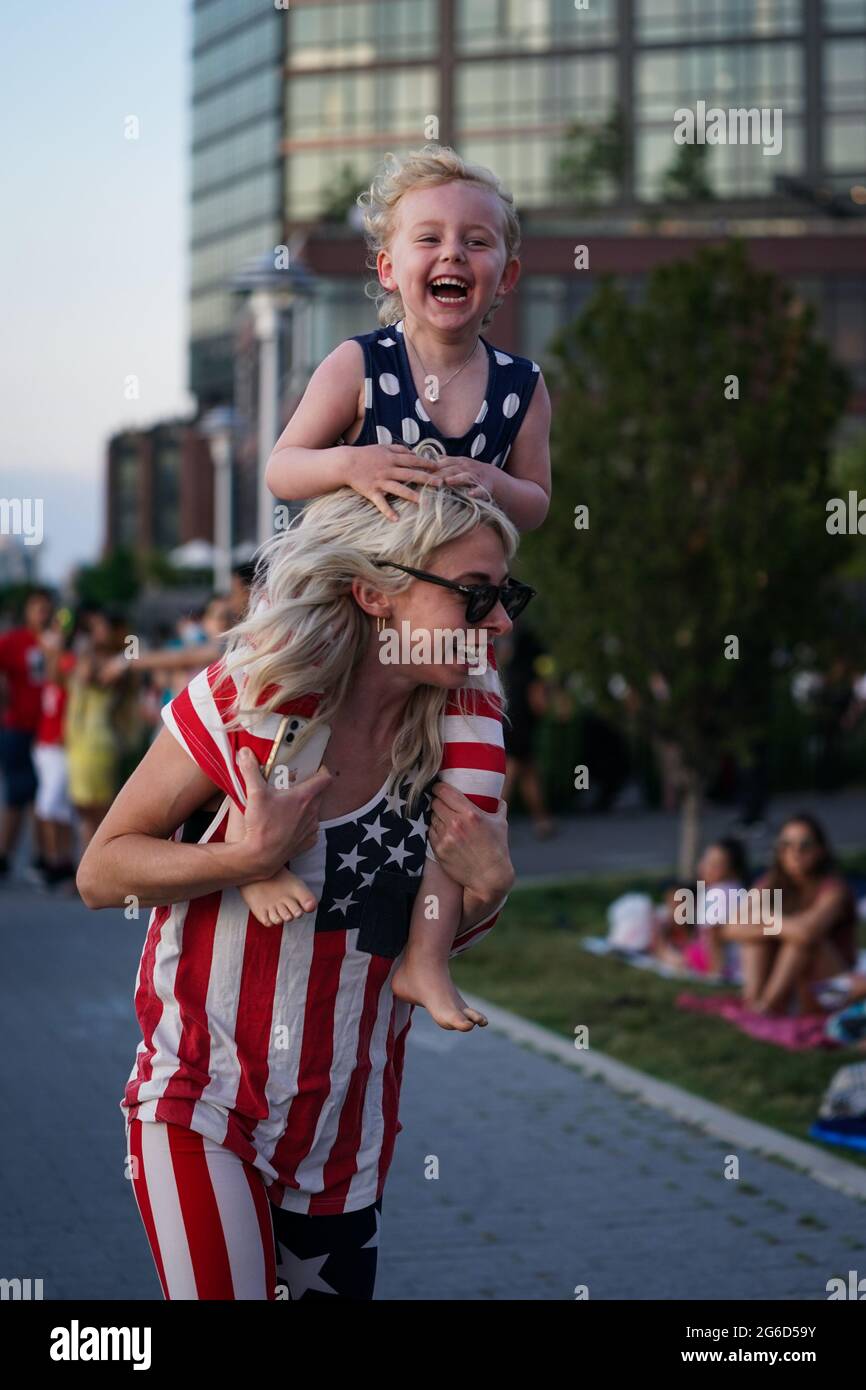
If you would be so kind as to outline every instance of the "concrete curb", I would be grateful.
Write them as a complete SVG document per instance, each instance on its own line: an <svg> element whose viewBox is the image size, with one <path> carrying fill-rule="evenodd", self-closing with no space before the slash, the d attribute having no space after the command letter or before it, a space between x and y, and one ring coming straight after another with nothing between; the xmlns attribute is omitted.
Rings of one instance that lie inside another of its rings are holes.
<svg viewBox="0 0 866 1390"><path fill-rule="evenodd" d="M598 1051L576 1049L569 1041L541 1026L524 1019L484 999L464 992L463 996L471 1006L483 1012L489 1020L489 1026L516 1042L580 1070L590 1077L598 1077L616 1090L643 1102L726 1142L787 1163L827 1186L866 1202L866 1170L764 1125L747 1119L671 1084L659 1080Z"/></svg>

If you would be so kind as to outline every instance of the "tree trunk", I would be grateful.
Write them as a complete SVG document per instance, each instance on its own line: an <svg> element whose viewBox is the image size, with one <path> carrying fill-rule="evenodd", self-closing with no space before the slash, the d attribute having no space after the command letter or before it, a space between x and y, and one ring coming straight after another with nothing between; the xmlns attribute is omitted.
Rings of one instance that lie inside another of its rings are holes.
<svg viewBox="0 0 866 1390"><path fill-rule="evenodd" d="M694 881L698 857L701 820L703 801L703 788L701 780L697 774L688 769L686 775L680 817L680 833L678 863L677 867L680 878L687 882Z"/></svg>

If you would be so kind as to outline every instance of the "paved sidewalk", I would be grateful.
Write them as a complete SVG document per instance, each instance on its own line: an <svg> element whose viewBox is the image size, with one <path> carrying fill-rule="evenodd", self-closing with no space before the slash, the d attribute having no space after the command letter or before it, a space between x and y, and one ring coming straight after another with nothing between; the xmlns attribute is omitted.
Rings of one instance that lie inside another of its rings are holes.
<svg viewBox="0 0 866 1390"><path fill-rule="evenodd" d="M407 1050L401 1133L385 1195L378 1299L573 1299L575 1286L586 1283L591 1299L824 1299L827 1278L855 1269L866 1275L866 1204L788 1168L710 1137L490 1028L465 1036L444 1033L418 1010ZM64 1299L160 1298L158 1283L123 1167L123 1123L118 1104L137 1042L131 999L144 922L127 922L119 911L90 913L82 906L7 887L0 889L3 948L0 1119L0 1276L43 1278L46 1297ZM740 1181L723 1179L725 1154L740 1152ZM438 1179L424 1177L432 1155L438 1160Z"/></svg>
<svg viewBox="0 0 866 1390"><path fill-rule="evenodd" d="M536 841L528 821L518 818L511 823L512 856L519 880L593 873L623 873L632 870L667 874L673 871L677 858L679 819L678 815L635 807L615 810L606 815L590 814L563 818L559 822L557 835L547 841ZM750 858L755 866L766 863L772 852L772 836L787 815L810 810L824 824L834 848L839 852L862 850L866 844L866 791L856 790L829 795L808 793L775 797L768 815L768 832L747 842ZM733 808L707 804L702 822L702 844L714 837L732 833Z"/></svg>

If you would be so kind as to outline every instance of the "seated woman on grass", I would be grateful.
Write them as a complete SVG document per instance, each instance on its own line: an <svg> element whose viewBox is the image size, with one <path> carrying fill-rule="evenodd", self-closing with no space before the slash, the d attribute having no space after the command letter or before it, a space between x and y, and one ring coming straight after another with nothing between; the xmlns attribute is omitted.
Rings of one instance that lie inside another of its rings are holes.
<svg viewBox="0 0 866 1390"><path fill-rule="evenodd" d="M658 959L675 968L735 980L740 978L739 952L735 942L723 940L719 928L734 916L739 891L748 884L750 875L744 849L740 841L732 837L716 840L707 845L697 865L697 882L703 885L703 894L697 893L691 885L696 909L694 921L684 924L681 910L680 884L669 886L666 892L664 906L658 910L652 950Z"/></svg>
<svg viewBox="0 0 866 1390"><path fill-rule="evenodd" d="M795 1002L803 1014L817 1011L813 987L818 982L851 969L856 964L856 907L849 884L836 866L827 838L818 820L806 813L791 817L781 828L771 869L754 884L755 889L781 890L782 916L771 923L730 923L720 929L724 940L740 944L744 1004L762 1015L785 1014Z"/></svg>

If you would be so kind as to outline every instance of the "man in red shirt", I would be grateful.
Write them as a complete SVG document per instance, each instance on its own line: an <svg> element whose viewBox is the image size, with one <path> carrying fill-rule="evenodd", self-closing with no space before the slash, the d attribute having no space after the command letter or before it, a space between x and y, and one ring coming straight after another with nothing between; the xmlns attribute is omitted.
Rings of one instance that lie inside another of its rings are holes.
<svg viewBox="0 0 866 1390"><path fill-rule="evenodd" d="M6 693L0 725L0 771L4 782L5 807L0 829L0 878L8 873L10 859L18 842L26 813L33 803L36 792L36 777L32 757L33 742L40 719L44 660L41 638L51 622L53 607L52 596L46 589L38 589L30 593L25 605L24 626L0 634L0 675Z"/></svg>

